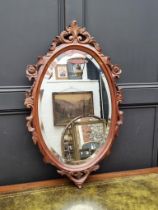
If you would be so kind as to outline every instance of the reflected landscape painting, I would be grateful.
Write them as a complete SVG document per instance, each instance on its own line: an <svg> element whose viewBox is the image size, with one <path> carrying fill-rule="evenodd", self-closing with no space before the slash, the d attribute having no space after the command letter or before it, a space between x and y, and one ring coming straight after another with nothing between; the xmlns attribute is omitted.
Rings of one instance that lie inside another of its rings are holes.
<svg viewBox="0 0 158 210"><path fill-rule="evenodd" d="M85 116L92 115L94 114L93 99L93 92L91 91L85 91L81 92L67 92L53 93L53 105L54 121L54 125L65 125L71 121L73 119L79 116Z"/></svg>

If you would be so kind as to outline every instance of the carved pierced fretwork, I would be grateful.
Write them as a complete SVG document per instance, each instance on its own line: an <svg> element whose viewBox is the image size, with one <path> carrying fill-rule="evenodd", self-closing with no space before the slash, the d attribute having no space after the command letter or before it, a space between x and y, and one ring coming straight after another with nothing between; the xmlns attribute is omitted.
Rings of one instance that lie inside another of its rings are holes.
<svg viewBox="0 0 158 210"><path fill-rule="evenodd" d="M58 37L57 35L56 37L52 42L50 49L50 51L54 51L56 48L58 46L62 44L68 44L75 43L84 44L88 44L95 48L97 51L101 52L101 49L99 45L93 37L87 32L85 27L79 27L77 23L78 22L74 20L69 27L66 27L66 30L62 32L61 33Z"/></svg>
<svg viewBox="0 0 158 210"><path fill-rule="evenodd" d="M59 174L63 176L64 175L66 175L69 179L73 181L75 185L79 188L82 188L82 186L85 181L91 172L95 171L99 169L99 165L95 165L93 166L90 168L89 168L86 170L75 172L60 170L57 171Z"/></svg>

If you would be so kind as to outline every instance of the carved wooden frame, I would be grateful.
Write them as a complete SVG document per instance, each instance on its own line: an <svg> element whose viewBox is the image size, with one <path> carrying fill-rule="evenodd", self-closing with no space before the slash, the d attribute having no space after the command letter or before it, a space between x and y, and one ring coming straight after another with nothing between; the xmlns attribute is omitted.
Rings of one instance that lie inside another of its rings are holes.
<svg viewBox="0 0 158 210"><path fill-rule="evenodd" d="M122 111L119 110L119 104L122 100L122 95L116 83L116 79L121 75L121 70L118 66L112 64L109 57L102 54L102 51L99 45L92 36L88 33L84 27L79 27L75 19L68 28L67 26L65 31L64 31L52 41L50 48L46 55L38 57L38 62L34 65L28 65L26 69L26 75L30 81L33 80L33 84L30 90L26 94L25 102L24 103L27 108L31 109L30 115L26 118L27 122L28 131L32 132L32 137L34 144L37 144L44 158L44 162L49 163L57 167L60 170L57 170L59 174L68 176L67 177L71 180L80 188L91 172L97 170L99 167L98 162L110 154L111 147L115 136L118 134L118 129L122 121ZM58 55L70 49L77 49L88 53L95 58L102 68L108 82L109 87L111 96L112 112L112 117L110 130L106 142L107 142L101 149L97 157L93 160L78 166L74 167L69 166L62 163L49 151L45 143L40 130L38 115L38 98L40 86L43 78L51 61Z"/></svg>

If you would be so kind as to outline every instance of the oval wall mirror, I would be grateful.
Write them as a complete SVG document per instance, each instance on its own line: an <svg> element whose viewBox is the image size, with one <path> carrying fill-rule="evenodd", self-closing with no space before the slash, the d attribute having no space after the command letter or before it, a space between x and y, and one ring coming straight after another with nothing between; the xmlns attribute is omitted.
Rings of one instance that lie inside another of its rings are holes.
<svg viewBox="0 0 158 210"><path fill-rule="evenodd" d="M29 131L32 132L32 137L35 144L37 143L46 163L50 163L58 168L58 173L65 175L75 183L80 188L91 172L99 168L98 162L105 157L109 155L114 138L117 134L119 125L122 123L122 113L118 106L122 99L121 93L116 84L115 79L119 78L121 71L117 65L112 65L109 57L103 55L100 46L90 34L83 28L78 26L76 21L73 21L69 27L54 39L49 50L46 55L39 57L36 65L27 65L26 73L29 80L34 80L33 85L26 95L25 104L27 108L31 108L31 114L27 118L27 126Z"/></svg>

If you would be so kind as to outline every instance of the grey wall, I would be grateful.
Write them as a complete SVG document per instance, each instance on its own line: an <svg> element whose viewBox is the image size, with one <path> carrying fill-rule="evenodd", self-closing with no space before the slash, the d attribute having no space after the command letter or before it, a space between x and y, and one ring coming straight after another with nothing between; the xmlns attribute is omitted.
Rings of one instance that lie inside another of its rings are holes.
<svg viewBox="0 0 158 210"><path fill-rule="evenodd" d="M115 171L133 169L157 166L158 138L158 61L157 57L158 53L158 29L157 25L158 13L157 14L158 2L155 0L132 0L60 0L6 0L0 2L0 41L1 45L0 50L0 185L27 182L55 178L59 177L54 167L44 164L42 160L42 156L37 147L33 145L30 134L27 131L25 124L25 118L28 113L23 104L25 91L29 88L30 84L25 76L25 71L26 65L36 63L37 56L45 54L53 37L59 33L64 28L65 24L68 26L73 19L77 19L80 25L84 25L87 29L97 40L101 44L104 54L111 56L112 62L121 65L123 72L121 78L118 83L124 94L124 100L120 107L124 112L124 123L120 130L119 135L114 144L111 155L101 163L101 169L97 172Z"/></svg>

